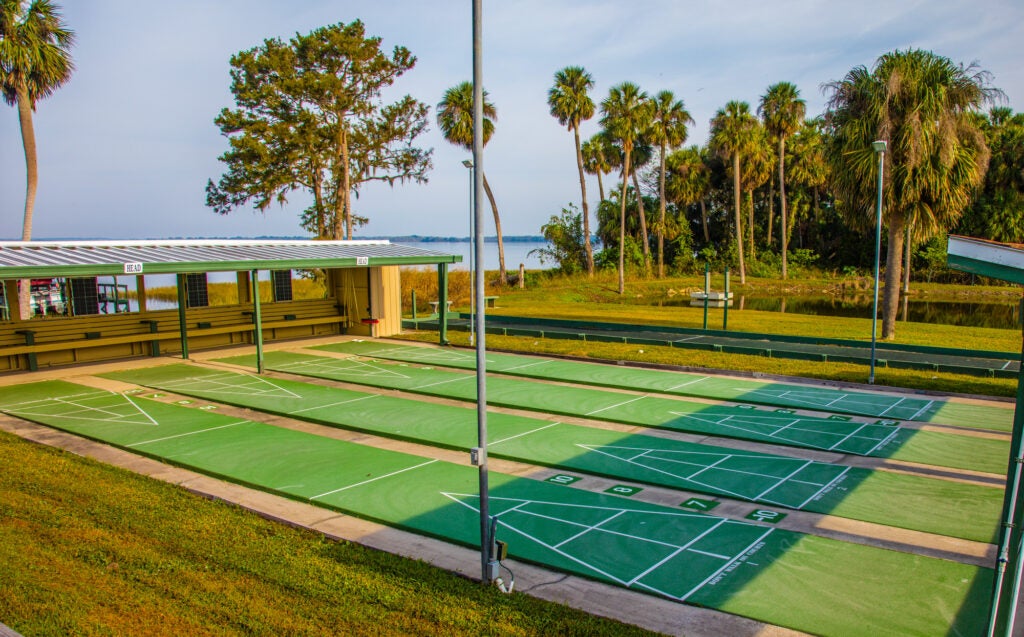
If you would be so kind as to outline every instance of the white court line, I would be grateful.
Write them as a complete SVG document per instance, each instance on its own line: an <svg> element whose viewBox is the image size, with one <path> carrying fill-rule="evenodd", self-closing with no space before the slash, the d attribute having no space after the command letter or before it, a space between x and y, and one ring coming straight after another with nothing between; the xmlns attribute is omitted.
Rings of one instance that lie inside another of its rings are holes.
<svg viewBox="0 0 1024 637"><path fill-rule="evenodd" d="M922 408L909 417L909 420L913 421L920 415L933 405L935 401L929 400Z"/></svg>
<svg viewBox="0 0 1024 637"><path fill-rule="evenodd" d="M718 559L727 560L731 558L729 556L717 554L705 551L690 548L688 551L694 553Z"/></svg>
<svg viewBox="0 0 1024 637"><path fill-rule="evenodd" d="M147 419L151 421L154 426L159 426L159 422L152 417L143 409L137 404L126 394L122 393L121 396L128 402L137 409L139 413L143 414Z"/></svg>
<svg viewBox="0 0 1024 637"><path fill-rule="evenodd" d="M102 414L106 414L114 419L121 419L125 418L125 414L120 414L110 410L117 407L120 405L112 405L108 408L92 407L75 402L66 400L58 397L52 399L54 403L65 405L70 405L86 412L98 412ZM61 414L54 414L59 416Z"/></svg>
<svg viewBox="0 0 1024 637"><path fill-rule="evenodd" d="M0 410L6 410L34 404L51 402L56 399L52 397L45 398L0 405ZM92 392L87 392L60 397L66 399L87 398L111 395L110 391L94 391Z"/></svg>
<svg viewBox="0 0 1024 637"><path fill-rule="evenodd" d="M768 493L772 491L788 481L794 476L808 466L812 465L814 461L809 461L780 480L774 485L757 495L754 499L759 500L765 496Z"/></svg>
<svg viewBox="0 0 1024 637"><path fill-rule="evenodd" d="M125 446L132 447L179 438L204 433L216 430L235 426L248 423L252 421L245 420L200 430L175 435L129 444Z"/></svg>
<svg viewBox="0 0 1024 637"><path fill-rule="evenodd" d="M396 475L438 462L437 458L426 462L399 470L367 480L310 497L311 500L333 494L370 483Z"/></svg>
<svg viewBox="0 0 1024 637"><path fill-rule="evenodd" d="M869 425L866 423L861 425L856 429L852 432L848 434L841 439L837 442L828 448L829 451L833 450L840 445L852 437L863 429Z"/></svg>
<svg viewBox="0 0 1024 637"><path fill-rule="evenodd" d="M731 454L724 456L718 460L711 464L704 467L695 473L692 474L685 479L691 480L700 474L706 471L715 467L719 464L728 460L735 456Z"/></svg>
<svg viewBox="0 0 1024 637"><path fill-rule="evenodd" d="M693 380L665 389L664 391L673 391L680 388L703 381L707 380L711 377L701 377L697 379Z"/></svg>
<svg viewBox="0 0 1024 637"><path fill-rule="evenodd" d="M607 410L616 408L639 400L645 398L649 396L649 394L644 394L646 395L639 396L633 399L629 400L586 413L584 416L588 416L602 412Z"/></svg>
<svg viewBox="0 0 1024 637"><path fill-rule="evenodd" d="M675 551L654 564L631 580L627 585L631 586L635 583L673 558L681 552L685 550L716 529L727 521L725 518L721 518L717 523L707 529L702 533L695 537L685 544L678 547Z"/></svg>
<svg viewBox="0 0 1024 637"><path fill-rule="evenodd" d="M553 360L549 359L517 366L505 369L495 369L494 371L497 373L506 373L512 371L553 362Z"/></svg>
<svg viewBox="0 0 1024 637"><path fill-rule="evenodd" d="M377 397L380 395L374 394L366 395L360 397L332 403L299 409L287 412L287 415L292 415L305 412L341 405Z"/></svg>
<svg viewBox="0 0 1024 637"><path fill-rule="evenodd" d="M800 423L803 419L798 418L793 420L788 424L776 430L770 434L768 434L771 438L791 427Z"/></svg>
<svg viewBox="0 0 1024 637"><path fill-rule="evenodd" d="M885 416L886 412L887 413L898 405L906 400L906 397L902 397L895 403L894 403L889 407L880 413L879 414L880 417Z"/></svg>
<svg viewBox="0 0 1024 637"><path fill-rule="evenodd" d="M880 441L864 455L870 455L877 449L885 445L901 431L901 428L897 427L893 432Z"/></svg>
<svg viewBox="0 0 1024 637"><path fill-rule="evenodd" d="M562 423L558 422L555 422L550 424L525 432L496 441L491 441L489 444L493 445L498 444L544 430Z"/></svg>
<svg viewBox="0 0 1024 637"><path fill-rule="evenodd" d="M1009 360L999 369L1004 370L1005 370L1015 361L1009 361Z"/></svg>
<svg viewBox="0 0 1024 637"><path fill-rule="evenodd" d="M457 378L453 378L423 385L411 388L407 391L415 391L435 386L453 382L472 379L477 378L473 375L465 375Z"/></svg>
<svg viewBox="0 0 1024 637"><path fill-rule="evenodd" d="M621 510L594 525L589 526L580 531L576 534L569 537L554 545L557 548L580 537L593 530L597 529L606 523L611 521L625 513L625 510ZM521 513L529 514L529 512L521 511Z"/></svg>
<svg viewBox="0 0 1024 637"><path fill-rule="evenodd" d="M798 509L802 509L807 504L831 486L839 481L850 471L851 467L846 467L843 471L830 481L823 486L799 505Z"/></svg>
<svg viewBox="0 0 1024 637"><path fill-rule="evenodd" d="M676 343L674 342L687 342L701 339L704 337L699 335L697 336L693 336L684 338L676 339L670 342Z"/></svg>
<svg viewBox="0 0 1024 637"><path fill-rule="evenodd" d="M684 601L721 573L727 568L744 555L754 546L763 540L772 533L774 529L768 529L765 533L752 542L738 554L700 583L684 595L676 598L680 601Z"/></svg>

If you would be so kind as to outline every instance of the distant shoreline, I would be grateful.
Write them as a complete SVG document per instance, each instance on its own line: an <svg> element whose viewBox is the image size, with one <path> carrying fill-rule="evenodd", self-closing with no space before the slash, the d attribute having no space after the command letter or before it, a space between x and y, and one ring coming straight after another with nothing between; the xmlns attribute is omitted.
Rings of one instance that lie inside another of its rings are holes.
<svg viewBox="0 0 1024 637"><path fill-rule="evenodd" d="M106 241L111 240L122 241L199 240L265 240L270 241L311 239L305 236L261 236L205 237L183 236L137 239L113 239L109 237L36 237L36 241ZM403 235L399 236L357 236L354 240L386 240L396 243L466 243L471 241L472 237ZM507 235L502 238L507 243L548 243L542 235ZM487 243L497 243L497 236L486 236L483 240ZM8 239L13 242L18 239Z"/></svg>

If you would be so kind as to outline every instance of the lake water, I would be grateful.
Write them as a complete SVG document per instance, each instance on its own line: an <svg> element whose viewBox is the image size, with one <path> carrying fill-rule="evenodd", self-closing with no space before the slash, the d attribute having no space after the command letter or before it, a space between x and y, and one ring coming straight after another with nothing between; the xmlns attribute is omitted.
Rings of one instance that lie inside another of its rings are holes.
<svg viewBox="0 0 1024 637"><path fill-rule="evenodd" d="M520 263L524 264L527 270L548 269L555 267L556 263L549 262L542 264L536 254L530 255L531 251L544 248L549 244L542 241L519 242L505 241L504 245L506 269L510 272L518 271ZM453 265L451 269L469 269L471 242L400 242L401 244L422 249L458 255L463 256L463 262ZM498 270L498 247L496 242L484 242L484 256L485 270Z"/></svg>

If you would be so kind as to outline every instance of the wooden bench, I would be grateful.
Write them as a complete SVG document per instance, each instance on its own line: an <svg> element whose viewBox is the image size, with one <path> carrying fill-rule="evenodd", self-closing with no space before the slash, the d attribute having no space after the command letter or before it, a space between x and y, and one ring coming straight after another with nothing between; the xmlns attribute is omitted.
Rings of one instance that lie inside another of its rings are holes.
<svg viewBox="0 0 1024 637"><path fill-rule="evenodd" d="M428 302L431 306L433 315L438 316L438 307L441 302L436 300ZM452 300L448 300L446 303L446 313L451 311Z"/></svg>
<svg viewBox="0 0 1024 637"><path fill-rule="evenodd" d="M8 326L9 331L3 332L0 325L0 357L24 357L29 370L38 370L38 355L67 352L67 357L48 364L79 363L81 351L114 346L128 346L119 353L105 358L120 358L147 354L159 357L162 342L180 340L178 311L174 309L142 313L37 320ZM267 305L261 323L264 334L269 333L269 341L279 338L278 331L334 324L340 334L349 326L343 307L330 300L308 301ZM209 341L196 343L200 348L250 341L254 328L251 306L235 305L211 308L196 308L188 310L187 336L189 340L237 334L243 340ZM19 367L13 359L7 369L13 370ZM302 335L291 333L280 338ZM105 356L90 356L91 361ZM143 345L143 349L135 348L136 343Z"/></svg>
<svg viewBox="0 0 1024 637"><path fill-rule="evenodd" d="M485 302L486 307L490 308L494 308L499 297L500 296L484 296L483 298Z"/></svg>

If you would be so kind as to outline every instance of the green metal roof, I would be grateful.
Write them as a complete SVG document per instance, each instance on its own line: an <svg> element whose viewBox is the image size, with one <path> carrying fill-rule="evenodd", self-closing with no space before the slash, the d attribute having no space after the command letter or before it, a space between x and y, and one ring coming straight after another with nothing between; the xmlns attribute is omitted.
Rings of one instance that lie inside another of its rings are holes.
<svg viewBox="0 0 1024 637"><path fill-rule="evenodd" d="M140 241L0 242L0 279L36 278L66 276L89 276L230 271L341 268L393 265L423 265L462 262L461 256L390 243L384 240L325 241L301 240L148 240Z"/></svg>
<svg viewBox="0 0 1024 637"><path fill-rule="evenodd" d="M984 276L1020 284L1024 284L1024 246L1017 244L1010 244L954 235L950 235L948 239L947 256L947 265L951 268Z"/></svg>

